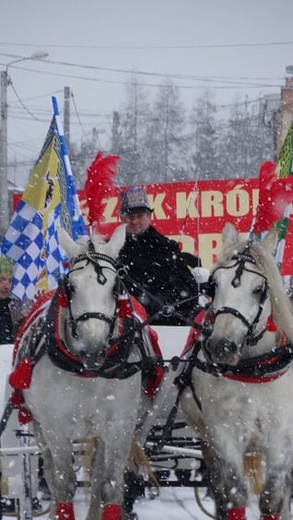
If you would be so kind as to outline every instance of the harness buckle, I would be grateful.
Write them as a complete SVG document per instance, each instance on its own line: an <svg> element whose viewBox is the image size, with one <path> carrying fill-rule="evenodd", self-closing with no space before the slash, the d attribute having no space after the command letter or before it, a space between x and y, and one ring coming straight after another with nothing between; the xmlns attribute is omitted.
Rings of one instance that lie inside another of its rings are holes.
<svg viewBox="0 0 293 520"><path fill-rule="evenodd" d="M169 317L173 316L175 312L175 307L169 304L167 304L163 306L160 312L161 315L168 318Z"/></svg>

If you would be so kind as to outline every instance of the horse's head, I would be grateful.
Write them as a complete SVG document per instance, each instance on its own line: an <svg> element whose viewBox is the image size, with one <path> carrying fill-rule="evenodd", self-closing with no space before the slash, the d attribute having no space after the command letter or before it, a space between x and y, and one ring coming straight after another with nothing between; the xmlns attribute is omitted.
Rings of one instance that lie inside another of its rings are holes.
<svg viewBox="0 0 293 520"><path fill-rule="evenodd" d="M250 355L253 348L256 354L261 353L258 349L272 349L271 342L275 340L271 335L268 339L268 323L272 317L272 308L279 304L283 305L285 296L282 290L282 282L271 253L275 244L275 234L270 232L262 243L249 241L243 242L234 227L230 224L225 226L222 236L223 240L223 250L212 270L211 279L215 289L215 294L212 306L212 314L213 328L210 336L205 343L204 350L208 359L215 363L220 364L236 365L241 357L246 357ZM276 304L277 299L281 300Z"/></svg>
<svg viewBox="0 0 293 520"><path fill-rule="evenodd" d="M59 241L70 260L70 264L68 273L63 281L63 286L68 305L66 322L64 334L65 334L67 347L73 355L79 355L86 369L97 370L103 363L107 354L109 335L113 331L117 301L117 295L115 289L117 285L117 274L115 266L115 261L125 240L125 224L117 228L108 243L97 235L81 239L78 243L74 242L64 229L60 228L58 232Z"/></svg>

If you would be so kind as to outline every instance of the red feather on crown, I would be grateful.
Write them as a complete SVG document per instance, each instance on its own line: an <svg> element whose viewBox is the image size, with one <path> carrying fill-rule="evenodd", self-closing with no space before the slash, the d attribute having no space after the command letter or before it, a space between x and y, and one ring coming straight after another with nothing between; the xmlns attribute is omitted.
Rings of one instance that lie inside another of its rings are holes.
<svg viewBox="0 0 293 520"><path fill-rule="evenodd" d="M104 220L103 214L104 204L104 198L116 194L116 186L113 180L117 173L117 168L120 157L116 155L104 156L102 152L98 152L94 160L87 170L87 178L84 187L84 192L87 199L88 215L88 221L95 231L100 231L99 226Z"/></svg>

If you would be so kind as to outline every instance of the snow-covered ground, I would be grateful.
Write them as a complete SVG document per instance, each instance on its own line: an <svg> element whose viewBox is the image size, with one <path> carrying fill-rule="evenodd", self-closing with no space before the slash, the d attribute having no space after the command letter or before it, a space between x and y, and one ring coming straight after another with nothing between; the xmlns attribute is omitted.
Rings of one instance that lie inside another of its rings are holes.
<svg viewBox="0 0 293 520"><path fill-rule="evenodd" d="M159 497L151 500L146 494L146 497L138 500L135 505L134 510L138 515L139 520L159 520L163 518L170 520L188 520L192 519L203 520L208 518L205 514L200 511L196 503L193 490L185 488L174 488L170 489L162 488ZM76 516L79 520L83 520L85 516L80 516L84 510L83 509L83 501L81 497L81 500L76 502ZM208 499L203 502L209 512L213 511L211 501Z"/></svg>
<svg viewBox="0 0 293 520"><path fill-rule="evenodd" d="M164 518L171 520L207 520L213 512L213 506L211 500L205 496L205 489L200 489L200 494L202 505L206 512L202 511L197 504L193 489L189 488L162 488L159 497L152 499L147 496L138 500L135 505L134 510L137 514L140 520L160 520ZM78 490L75 498L74 507L76 520L85 520L88 500L84 491ZM247 520L257 520L259 517L256 501L253 497L251 503L247 509ZM36 517L42 520L47 520L48 513ZM4 516L3 519L7 520L11 519L11 516Z"/></svg>

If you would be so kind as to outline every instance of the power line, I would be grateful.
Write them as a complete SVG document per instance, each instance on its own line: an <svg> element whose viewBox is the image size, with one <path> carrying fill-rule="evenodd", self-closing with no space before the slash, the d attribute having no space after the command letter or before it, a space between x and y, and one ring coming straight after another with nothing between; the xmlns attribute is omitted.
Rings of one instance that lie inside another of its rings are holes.
<svg viewBox="0 0 293 520"><path fill-rule="evenodd" d="M226 79L219 79L215 77L209 77L191 76L174 74L150 73L141 71L137 71L118 69L112 69L92 66L85 66L89 68L96 70L119 73L128 73L134 76L137 74L154 76L162 79L183 79L202 82L203 83L217 83L208 86L209 89L220 90L247 88L253 89L256 88L281 88L282 84L280 78L272 78L272 80L280 82L279 84L273 83L258 83L240 82L236 79L229 81ZM128 81L112 80L70 74L66 74L55 72L39 71L23 67L16 67L19 69L50 76L94 82L110 84L126 85ZM177 85L178 89L199 90L203 88L203 85ZM85 67L84 65L62 62L49 62L47 63L58 65L74 67ZM141 83L136 82L137 86L158 88L160 84L147 82ZM217 81L229 83L229 85L219 85Z"/></svg>
<svg viewBox="0 0 293 520"><path fill-rule="evenodd" d="M71 93L71 97L75 111L78 121L79 124L83 134L86 139L87 139L87 135L85 131L81 122L80 116L76 106L75 99L73 93Z"/></svg>
<svg viewBox="0 0 293 520"><path fill-rule="evenodd" d="M67 67L74 67L89 70L104 71L114 73L132 74L132 76L141 75L164 78L170 77L176 79L217 82L218 81L223 82L252 81L280 81L281 78L263 77L252 77L242 76L238 77L232 76L212 76L192 75L172 73L157 73L157 72L119 68L107 67L74 63L69 61L64 62L62 61L55 61L46 59L46 64L66 66ZM30 72L53 75L44 71L40 71L19 65L13 67L20 70L32 71ZM100 79L95 79L95 81L107 81ZM77 79L88 79L81 77L77 77ZM19 58L19 56L12 55L15 58ZM272 87L276 85L268 85ZM4 55L1 52L0 55ZM13 57L10 54L9 57Z"/></svg>
<svg viewBox="0 0 293 520"><path fill-rule="evenodd" d="M29 115L34 119L38 121L39 119L31 112L29 110L24 104L17 92L12 82L10 80L10 85L13 91L19 102L24 109L28 114Z"/></svg>
<svg viewBox="0 0 293 520"><path fill-rule="evenodd" d="M166 50L180 50L216 48L262 47L281 46L293 45L293 41L274 41L272 42L247 42L239 43L217 44L203 44L181 45L88 45L66 44L57 44L47 43L49 44L32 43L28 44L12 42L0 42L0 45L5 46L11 46L24 48L25 47L52 48L63 49L61 48L76 49L86 49L84 50L92 49L111 50L109 49L118 50L155 50L159 49Z"/></svg>

